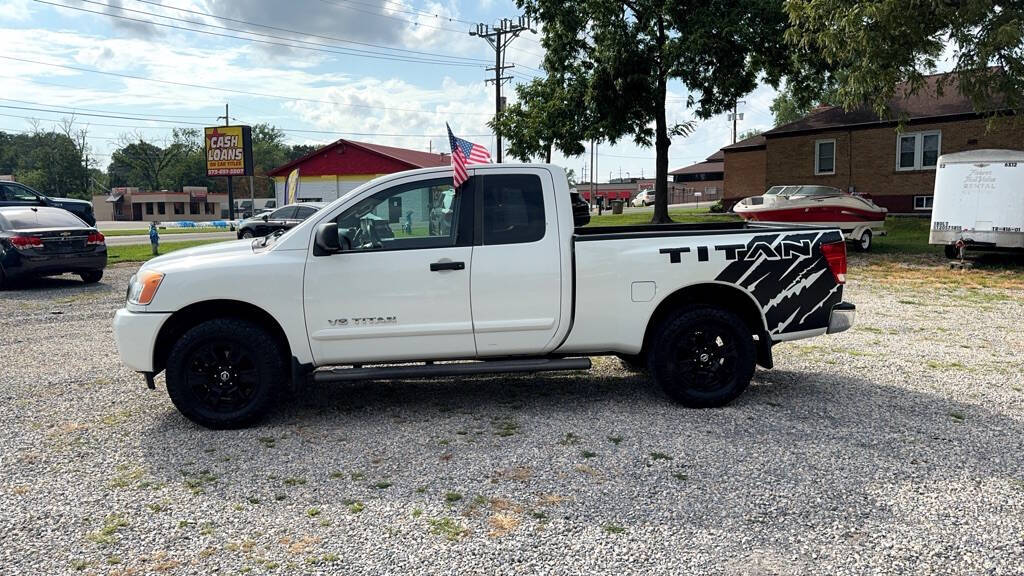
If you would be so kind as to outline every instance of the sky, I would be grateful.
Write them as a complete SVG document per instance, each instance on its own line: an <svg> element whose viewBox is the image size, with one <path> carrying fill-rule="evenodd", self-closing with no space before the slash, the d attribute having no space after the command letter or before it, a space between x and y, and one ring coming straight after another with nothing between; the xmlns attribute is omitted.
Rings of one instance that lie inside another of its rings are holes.
<svg viewBox="0 0 1024 576"><path fill-rule="evenodd" d="M156 144L168 139L172 128L220 125L228 103L232 124L270 123L284 130L289 144L325 144L340 138L447 153L446 121L457 136L485 145L494 154L494 139L486 124L494 113L494 86L485 84L495 53L484 40L467 33L478 22L492 24L502 18L517 18L520 13L512 0L445 1L405 0L0 0L0 130L11 132L50 128L73 115L76 128L87 128L92 157L104 170L120 140L142 136ZM690 137L674 138L670 153L670 170L698 162L732 141L732 124L724 114L700 122ZM598 144L597 180L654 175L654 150L621 140L617 145ZM505 63L514 63L513 80L502 89L510 101L515 99L514 85L543 74L540 36L528 32L513 40ZM771 128L769 107L776 91L764 85L744 98L738 131ZM687 89L677 81L669 85L668 124L695 118L685 105ZM589 156L567 158L556 153L552 162L574 170L578 178L589 172Z"/></svg>

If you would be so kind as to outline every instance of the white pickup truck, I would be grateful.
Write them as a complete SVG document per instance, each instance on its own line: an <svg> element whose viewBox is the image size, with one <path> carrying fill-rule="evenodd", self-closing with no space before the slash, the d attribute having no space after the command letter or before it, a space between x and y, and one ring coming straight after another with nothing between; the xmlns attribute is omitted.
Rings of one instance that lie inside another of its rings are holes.
<svg viewBox="0 0 1024 576"><path fill-rule="evenodd" d="M155 375L164 370L171 401L188 419L211 428L240 427L257 421L272 405L277 391L312 382L589 369L591 355L618 355L629 366L648 371L672 399L692 408L726 405L745 390L757 364L770 369L774 343L847 330L854 322L855 306L841 301L846 269L845 243L838 229L753 225L744 223L577 227L564 170L550 165L497 165L471 166L469 181L454 190L451 169L435 168L398 173L373 180L343 196L288 232L265 238L227 242L177 252L148 261L132 278L125 307L115 314L114 333L123 363L144 375L152 389Z"/></svg>

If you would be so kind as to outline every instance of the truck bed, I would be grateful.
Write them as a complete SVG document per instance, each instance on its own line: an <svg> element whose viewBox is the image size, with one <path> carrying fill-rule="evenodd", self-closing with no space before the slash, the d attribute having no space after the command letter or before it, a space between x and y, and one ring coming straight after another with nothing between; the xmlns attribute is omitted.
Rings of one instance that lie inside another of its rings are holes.
<svg viewBox="0 0 1024 576"><path fill-rule="evenodd" d="M663 237L705 235L747 233L763 231L770 232L802 232L818 228L810 226L741 222L730 222L651 224L616 226L578 227L574 229L575 241L587 241Z"/></svg>

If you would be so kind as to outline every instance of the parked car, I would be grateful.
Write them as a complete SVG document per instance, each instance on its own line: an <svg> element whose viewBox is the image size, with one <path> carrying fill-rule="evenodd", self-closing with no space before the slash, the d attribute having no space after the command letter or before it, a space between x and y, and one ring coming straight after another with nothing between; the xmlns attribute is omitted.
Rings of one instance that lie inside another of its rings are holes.
<svg viewBox="0 0 1024 576"><path fill-rule="evenodd" d="M590 223L591 217L591 206L583 199L582 195L575 191L570 192L571 205L573 210L574 224L575 227L584 226Z"/></svg>
<svg viewBox="0 0 1024 576"><path fill-rule="evenodd" d="M654 192L650 190L641 190L633 199L630 204L634 207L644 207L654 204Z"/></svg>
<svg viewBox="0 0 1024 576"><path fill-rule="evenodd" d="M96 221L91 202L82 200L63 198L52 198L42 194L21 183L6 181L0 181L0 206L46 206L59 208L69 211L90 226L95 226Z"/></svg>
<svg viewBox="0 0 1024 576"><path fill-rule="evenodd" d="M308 202L288 205L270 212L255 216L241 222L237 230L238 239L262 237L280 230L288 230L295 226L314 214L326 204L318 202Z"/></svg>
<svg viewBox="0 0 1024 576"><path fill-rule="evenodd" d="M590 369L590 355L616 354L647 371L671 398L690 408L727 405L747 388L757 364L770 369L774 344L847 330L854 322L855 306L843 301L847 250L839 229L764 225L741 222L575 228L565 171L552 165L474 164L472 177L454 194L452 225L436 234L424 226L382 238L367 215L387 214L393 205L423 211L440 187L452 187L452 168L430 168L382 176L358 187L287 232L256 244L229 242L178 251L145 263L131 281L125 306L114 315L114 335L121 360L153 386L156 373L166 370L166 388L173 403L189 420L213 428L239 427L256 421L275 404L277 387L343 381L465 376L471 374Z"/></svg>
<svg viewBox="0 0 1024 576"><path fill-rule="evenodd" d="M63 209L46 206L32 207L0 207L0 288L10 281L25 277L55 275L65 273L77 273L85 283L95 283L101 279L107 262L107 249L104 236L98 231L73 214Z"/></svg>

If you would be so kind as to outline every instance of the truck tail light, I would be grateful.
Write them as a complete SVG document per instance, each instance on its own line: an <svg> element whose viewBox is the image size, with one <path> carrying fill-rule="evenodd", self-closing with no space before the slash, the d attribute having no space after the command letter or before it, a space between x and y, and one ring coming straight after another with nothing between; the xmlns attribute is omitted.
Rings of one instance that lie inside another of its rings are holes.
<svg viewBox="0 0 1024 576"><path fill-rule="evenodd" d="M92 246L105 244L105 238L103 234L98 232L93 232L88 235L87 241L87 245Z"/></svg>
<svg viewBox="0 0 1024 576"><path fill-rule="evenodd" d="M34 236L15 236L9 239L11 243L17 250L24 250L34 248L39 248L43 246L42 238Z"/></svg>
<svg viewBox="0 0 1024 576"><path fill-rule="evenodd" d="M821 250L835 279L838 284L844 284L846 279L847 263L846 244L843 240L839 242L829 243L821 245Z"/></svg>

